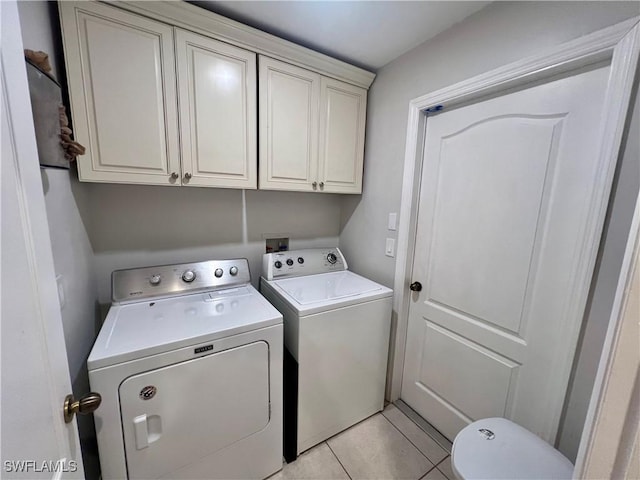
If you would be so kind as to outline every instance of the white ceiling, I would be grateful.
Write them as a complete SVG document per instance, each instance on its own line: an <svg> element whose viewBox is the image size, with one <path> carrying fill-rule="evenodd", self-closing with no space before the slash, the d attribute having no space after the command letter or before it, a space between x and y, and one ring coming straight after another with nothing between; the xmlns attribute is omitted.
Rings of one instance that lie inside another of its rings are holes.
<svg viewBox="0 0 640 480"><path fill-rule="evenodd" d="M369 70L374 71L418 45L431 38L487 5L488 1L228 1L203 0L193 2L199 6L304 46Z"/></svg>

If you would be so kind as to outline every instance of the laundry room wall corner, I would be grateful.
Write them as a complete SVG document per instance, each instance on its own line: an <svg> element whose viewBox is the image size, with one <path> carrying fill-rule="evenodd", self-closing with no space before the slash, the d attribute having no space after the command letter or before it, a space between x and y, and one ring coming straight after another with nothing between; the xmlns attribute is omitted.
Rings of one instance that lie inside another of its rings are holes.
<svg viewBox="0 0 640 480"><path fill-rule="evenodd" d="M387 229L387 213L399 211L402 191L402 166L404 161L408 106L412 99L563 43L638 15L638 4L630 2L495 2L380 69L369 92L367 133L366 138L364 188L362 197L357 203L352 199L343 199L340 239L340 246L354 271L390 287L394 284L395 259L385 256L385 238L396 234ZM599 358L600 350L588 349L581 358ZM625 192L620 198L628 198L635 186L620 182ZM581 431L584 418L580 420L573 418L575 428ZM608 225L623 225L627 220L612 220ZM591 391L587 384L578 388L582 393ZM615 211L613 215L630 210L626 207ZM616 197L621 194L619 188L614 193ZM619 262L611 256L608 261ZM584 401L588 405L588 392ZM626 235L622 227L620 235Z"/></svg>

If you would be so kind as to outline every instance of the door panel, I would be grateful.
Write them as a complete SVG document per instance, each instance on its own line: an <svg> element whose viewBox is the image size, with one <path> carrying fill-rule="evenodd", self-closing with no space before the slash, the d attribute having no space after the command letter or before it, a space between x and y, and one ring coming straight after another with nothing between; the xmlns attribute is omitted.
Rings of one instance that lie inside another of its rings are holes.
<svg viewBox="0 0 640 480"><path fill-rule="evenodd" d="M320 76L312 72L264 57L260 57L260 188L308 191L313 191L312 182L317 181L318 117Z"/></svg>
<svg viewBox="0 0 640 480"><path fill-rule="evenodd" d="M176 30L176 53L178 65L179 97L180 102L183 170L183 185L191 185L253 189L257 188L256 79L256 54L218 41L180 30ZM184 173L192 174L191 179L185 180Z"/></svg>
<svg viewBox="0 0 640 480"><path fill-rule="evenodd" d="M120 386L119 393L127 466L129 477L147 479L164 477L187 465L207 461L207 456L263 429L270 421L269 370L269 348L265 341L250 344L129 377ZM155 388L155 395L146 394L151 387Z"/></svg>
<svg viewBox="0 0 640 480"><path fill-rule="evenodd" d="M519 365L511 360L461 336L430 322L424 322L423 347L424 356L421 363L420 382L423 386L428 385L427 391L438 397L447 399L456 409L469 415L469 418L480 418L504 415L511 381L515 376ZM435 369L430 366L439 364L441 358L449 356L450 362L446 369ZM450 382L450 375L454 376L456 382Z"/></svg>
<svg viewBox="0 0 640 480"><path fill-rule="evenodd" d="M171 185L170 173L179 171L177 104L172 28L166 25L101 4L86 2L64 2L60 4L75 133L78 141L88 147L86 155L79 157L80 180Z"/></svg>
<svg viewBox="0 0 640 480"><path fill-rule="evenodd" d="M600 119L609 66L598 66L442 113L428 118L412 279L424 282L423 292L413 294L410 310L402 398L451 440L467 423L488 416L506 416L553 443L556 433L583 312L570 315L569 305L578 283L577 273L582 260L578 255L588 221L599 147Z"/></svg>
<svg viewBox="0 0 640 480"><path fill-rule="evenodd" d="M47 479L69 480L85 478L76 419L66 424L63 417L63 405L66 395L72 392L62 319L56 284L49 229L28 86L18 8L16 1L2 1L0 5L1 30L0 109L0 153L2 160L0 170L1 267L0 272L1 359L2 367L0 381L2 414L1 437L2 478Z"/></svg>
<svg viewBox="0 0 640 480"><path fill-rule="evenodd" d="M435 195L437 201L431 230L433 250L430 267L427 276L427 296L433 302L513 332L518 332L521 318L547 170L556 152L553 146L561 131L562 119L509 116L488 119L442 138L440 146L438 179ZM511 231L505 238L505 225Z"/></svg>

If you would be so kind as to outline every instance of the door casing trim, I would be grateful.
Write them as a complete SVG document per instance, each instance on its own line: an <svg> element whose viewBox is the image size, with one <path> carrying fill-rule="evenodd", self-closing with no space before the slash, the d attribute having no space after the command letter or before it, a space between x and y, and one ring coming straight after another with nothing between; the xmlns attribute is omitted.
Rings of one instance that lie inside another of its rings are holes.
<svg viewBox="0 0 640 480"><path fill-rule="evenodd" d="M424 139L427 117L426 109L442 106L446 109L475 101L482 97L604 61L609 61L610 73L605 96L598 163L599 183L595 185L590 218L582 248L583 257L588 259L577 274L578 284L570 311L574 315L584 309L599 245L598 239L601 235L614 173L628 111L631 93L640 52L640 17L633 18L483 74L413 99L409 104L395 270L393 314L397 328L392 338L392 363L387 384L387 396L392 402L400 398L405 352L410 300L409 284L411 280L422 164ZM603 350L602 358L607 358L610 352Z"/></svg>

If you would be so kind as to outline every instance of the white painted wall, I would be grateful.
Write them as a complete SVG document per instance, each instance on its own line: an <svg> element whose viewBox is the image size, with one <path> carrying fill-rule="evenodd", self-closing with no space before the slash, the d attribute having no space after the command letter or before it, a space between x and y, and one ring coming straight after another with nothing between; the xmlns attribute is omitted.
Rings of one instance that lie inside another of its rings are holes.
<svg viewBox="0 0 640 480"><path fill-rule="evenodd" d="M369 92L365 155L364 194L360 197L344 197L342 203L340 245L353 270L392 288L396 259L384 256L385 237L396 238L396 232L387 231L387 214L399 210L409 100L419 96L536 53L543 49L578 37L613 24L640 13L638 2L496 2L380 69ZM572 415L568 416L562 431L570 436L560 439L561 450L571 458L575 455L595 373L591 365L597 365L605 331L599 327L586 329L584 340L571 397ZM631 205L615 210L616 219L610 221L610 243L618 245L627 236L630 219L625 217ZM618 182L615 196L625 203L638 191L637 181ZM601 256L612 266L600 266L602 273L618 270L621 258L618 252ZM605 311L613 293L610 284L618 278L616 273L611 281L607 273L607 286L599 297ZM631 148L623 163L631 172L638 161ZM607 321L608 316L604 319L598 314L598 322Z"/></svg>
<svg viewBox="0 0 640 480"><path fill-rule="evenodd" d="M91 184L89 190L89 204L83 216L94 249L100 303L110 303L110 273L116 269L223 258L248 258L253 282L257 286L261 268L261 258L265 250L264 236L271 234L290 236L292 249L329 246L336 246L338 242L341 199L339 195L295 192L244 191L239 190L183 187L175 188L153 186L102 184Z"/></svg>
<svg viewBox="0 0 640 480"><path fill-rule="evenodd" d="M79 210L86 201L86 186L79 184L74 170L47 168L41 170L54 264L56 275L60 275L65 297L65 303L61 311L70 374L74 393L77 397L87 393L89 389L86 360L99 329L99 312L97 300L97 286L94 270L94 255ZM57 41L58 36L54 4L42 1L18 2L24 47L33 50L41 50L48 53L53 75L59 78L60 70L59 56L62 50ZM99 470L95 448L95 430L92 416L77 416L87 478L97 478Z"/></svg>
<svg viewBox="0 0 640 480"><path fill-rule="evenodd" d="M62 52L57 48L56 39L58 35L57 30L59 27L55 24L54 13L55 6L52 2L40 1L17 1L18 5L23 39L24 48L36 51L43 51L49 55L49 62L52 68L51 74L57 79L60 72L58 63Z"/></svg>

